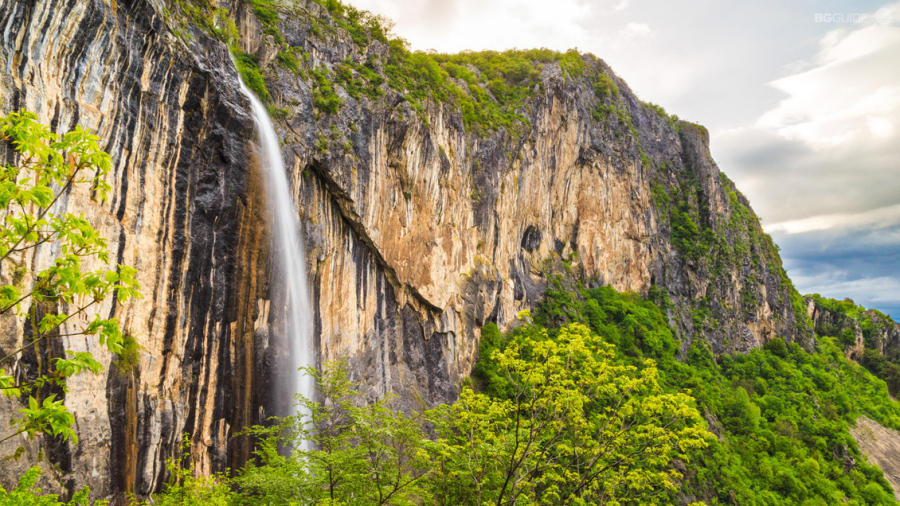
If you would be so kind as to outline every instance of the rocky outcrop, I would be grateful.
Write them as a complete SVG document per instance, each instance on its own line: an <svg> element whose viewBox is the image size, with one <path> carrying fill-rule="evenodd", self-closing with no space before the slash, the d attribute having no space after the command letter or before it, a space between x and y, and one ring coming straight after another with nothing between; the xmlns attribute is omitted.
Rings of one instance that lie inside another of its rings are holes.
<svg viewBox="0 0 900 506"><path fill-rule="evenodd" d="M866 345L872 347L890 360L896 362L900 362L900 325L893 319L886 315L875 310L866 310L866 319L870 321L871 325L866 325L862 330Z"/></svg>
<svg viewBox="0 0 900 506"><path fill-rule="evenodd" d="M389 48L375 39L361 46L341 25L339 16L310 0L278 8L277 32L261 24L250 6L223 4L237 25L242 49L260 60L304 230L319 361L348 358L356 380L372 398L392 393L410 410L454 400L458 382L472 370L482 324L496 321L502 328L539 300L552 273L563 271L587 283L654 295L663 304L686 349L694 340L706 340L716 352L747 351L778 335L811 346L812 333L774 247L743 198L710 158L706 129L667 116L639 101L600 59L586 55L581 77L550 60L540 67L540 83L521 110L524 128L474 132L452 101L423 100L414 106L402 91L381 83L377 97L353 96L339 84L333 86L343 105L333 114L316 107L315 68L332 75L342 62L368 63L383 77ZM284 410L274 393L286 350L269 301L270 244L265 205L252 155L252 127L225 44L211 38L180 7L147 0L119 2L43 0L0 4L0 108L34 110L58 132L79 124L96 131L117 165L110 177L115 195L102 207L73 195L64 205L86 212L115 246L117 261L137 267L145 298L127 306L107 307L140 342L143 355L135 368L118 367L108 355L104 376L82 376L72 382L65 401L77 418L81 442L63 446L59 476L103 496L130 490L143 495L161 486L166 458L175 454L184 431L194 440L191 455L201 473L241 464L249 455L250 441L232 438L242 427ZM591 79L609 75L620 91L611 100L598 97ZM9 320L0 345L6 351L22 341L21 322ZM288 49L304 56L298 68L281 64L278 54ZM23 443L34 458L43 443L16 441L0 447L7 454ZM603 99L616 111L601 121L594 114ZM24 465L5 466L0 477L9 481ZM4 401L2 417L17 409L17 402ZM67 349L96 346L65 342Z"/></svg>
<svg viewBox="0 0 900 506"><path fill-rule="evenodd" d="M482 136L466 130L460 110L446 103L425 102L418 112L398 91L383 85L386 95L377 99L354 97L338 85L334 86L344 105L333 115L314 108L314 82L272 59L263 69L274 106L282 116L278 124L306 223L309 256L316 259L315 282L322 360L351 356L359 379L377 395L393 392L431 404L452 398L452 385L472 368L480 325L492 320L503 326L541 297L552 265L564 263L584 281L646 294L655 284L670 298L669 313L686 346L699 334L719 352L749 350L778 335L812 345L802 301L787 279L776 250L744 198L720 172L710 156L706 129L662 115L637 99L601 60L585 55L586 76L572 78L556 63L543 64L540 89L522 110L528 126L519 136L502 129ZM301 1L279 26L284 39L276 51L299 50L309 56L304 67L335 75L343 62L384 62L385 48L376 41L360 48L318 3ZM590 79L597 74L611 75L620 90L617 119L600 122L592 117L598 100ZM273 41L248 35L241 39L244 51L259 54ZM440 385L434 385L435 369L407 369L431 353L440 365ZM254 16L238 16L241 34L263 33ZM400 343L427 343L435 351L401 350ZM686 220L695 222L696 230L675 240ZM378 319L388 313L399 327ZM323 26L316 35L309 28Z"/></svg>
<svg viewBox="0 0 900 506"><path fill-rule="evenodd" d="M838 300L825 298L818 295L806 296L805 302L808 314L817 334L843 338L846 345L846 354L848 358L858 361L862 360L864 352L867 348L876 352L893 362L900 362L900 325L889 316L874 309L867 309L858 305L851 299Z"/></svg>

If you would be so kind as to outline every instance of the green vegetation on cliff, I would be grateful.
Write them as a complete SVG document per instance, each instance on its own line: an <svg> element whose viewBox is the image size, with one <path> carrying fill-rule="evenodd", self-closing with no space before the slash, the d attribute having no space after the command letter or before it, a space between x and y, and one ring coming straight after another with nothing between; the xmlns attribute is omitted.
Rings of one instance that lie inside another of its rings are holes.
<svg viewBox="0 0 900 506"><path fill-rule="evenodd" d="M422 100L430 99L439 102L450 100L458 106L466 126L482 134L501 128L517 132L527 121L520 111L527 99L543 88L542 71L545 63L558 63L564 74L581 77L585 72L586 66L581 55L574 51L561 53L545 49L469 52L454 54L435 54L423 52L410 52L402 40L391 40L390 60L385 68L389 86L404 93L407 100L417 109Z"/></svg>
<svg viewBox="0 0 900 506"><path fill-rule="evenodd" d="M692 394L717 438L686 469L679 494L710 504L896 504L880 470L866 464L848 430L859 415L866 415L889 427L900 428L900 405L889 397L886 385L863 368L845 359L835 337L819 336L817 351L809 354L796 344L774 339L763 348L746 354L714 356L705 342L699 341L684 347L666 323L666 317L656 304L632 294L620 294L607 287L585 290L566 290L560 279L547 293L534 317L537 325L546 326L551 337L559 326L581 321L615 346L617 362L631 365L652 357L658 364L659 382L667 392ZM502 382L496 379L491 358L494 349L502 349L509 338L488 332L492 339L483 340L476 376L487 392L502 391ZM677 503L677 492L660 504ZM650 294L665 307L659 293L653 289Z"/></svg>
<svg viewBox="0 0 900 506"><path fill-rule="evenodd" d="M410 50L405 40L391 35L392 23L388 20L334 0L324 0L319 3L327 9L333 22L348 31L356 45L363 49L374 40L389 46L388 58L382 62L385 75L383 79L374 72L376 65L371 59L363 66L346 62L339 73L339 81L355 99L360 89L365 89L364 83L374 84L377 90L383 81L392 89L400 93L415 111L421 113L425 101L453 103L460 111L466 127L481 135L503 128L513 133L518 132L527 121L520 110L537 89L543 89L542 70L546 63L556 63L565 77L582 77L588 68L581 55L573 50L563 53L546 49L469 52L446 54ZM316 27L321 20L315 20Z"/></svg>
<svg viewBox="0 0 900 506"><path fill-rule="evenodd" d="M279 49L274 63L312 81L316 109L334 115L343 105L333 90L333 84L340 84L353 99L375 99L389 88L400 94L405 102L424 119L425 102L453 104L460 111L465 127L482 136L503 128L516 137L528 123L523 109L528 99L544 88L542 73L546 64L556 64L565 79L583 78L590 72L589 80L596 82L598 98L608 101L618 96L617 86L595 65L588 65L577 51L558 52L546 49L469 52L446 54L410 50L405 40L391 35L392 21L334 0L315 0L328 12L325 17L317 17L300 4L267 0L247 0L249 8ZM191 21L198 29L230 46L243 80L265 103L271 100L265 84L266 69L258 67L255 57L242 52L239 47L239 35L229 12L202 2L177 1L173 6L184 15L177 26L179 35L189 32L187 20ZM288 46L278 26L285 16L306 22L313 37L335 36L338 27L347 31L353 43L363 54L368 46L376 42L388 46L387 57L369 56L362 65L351 58L331 68L311 68L306 59L296 58L303 48ZM622 117L630 120L620 107L606 105Z"/></svg>
<svg viewBox="0 0 900 506"><path fill-rule="evenodd" d="M900 329L891 317L875 309L867 309L847 299L841 301L815 294L810 297L820 314L816 326L816 333L838 336L840 344L844 347L851 347L855 345L857 332L861 333L863 340L863 353L858 359L860 363L875 375L885 381L892 395L900 395L900 357L896 351L891 350L892 342L886 340L900 338Z"/></svg>
<svg viewBox="0 0 900 506"><path fill-rule="evenodd" d="M238 49L233 49L232 52L236 66L242 80L250 90L252 90L263 103L270 103L271 97L266 87L264 79L255 56L243 52Z"/></svg>
<svg viewBox="0 0 900 506"><path fill-rule="evenodd" d="M779 306L785 309L784 313L792 313L796 335L804 347L811 347L812 327L803 298L794 286L783 266L778 247L763 229L758 218L730 179L722 173L718 172L718 183L727 199L722 205L710 204L710 180L703 181L702 172L685 160L686 170L675 172L677 184L668 183L672 173L664 161L654 173L656 182L651 185L651 195L660 220L668 225L672 245L686 269L709 277L710 281L702 298L694 301L695 331L704 332L716 330L717 322L710 318L711 314L744 317L755 313L769 293L763 293L758 283L770 278L776 288L775 319L784 318ZM684 137L690 131L704 135L700 126L684 122L679 122L683 142L687 143ZM728 273L745 273L745 281L736 288ZM740 291L733 306L723 293L731 290ZM711 310L700 315L703 309Z"/></svg>

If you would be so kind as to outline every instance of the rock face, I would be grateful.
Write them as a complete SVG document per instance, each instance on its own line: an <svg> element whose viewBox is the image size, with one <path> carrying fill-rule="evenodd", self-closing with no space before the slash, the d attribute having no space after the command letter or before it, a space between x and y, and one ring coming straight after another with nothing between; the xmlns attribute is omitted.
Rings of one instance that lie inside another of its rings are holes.
<svg viewBox="0 0 900 506"><path fill-rule="evenodd" d="M395 392L408 410L454 400L458 382L472 370L482 324L495 321L502 328L539 301L552 273L659 297L686 348L695 340L707 341L716 352L746 351L776 336L813 344L803 304L785 275L777 251L742 197L709 157L707 130L666 116L638 100L601 60L586 55L584 76L571 75L552 60L541 67L540 85L520 113L527 121L523 132L473 132L453 103L426 100L417 111L401 92L383 83L378 98L355 98L342 86L334 85L343 105L331 115L315 107L317 84L310 68L334 73L340 63L373 61L381 74L390 48L376 41L360 47L333 14L316 3L300 1L279 11L278 38L245 6L230 6L244 52L255 54L262 66L304 230L319 362L345 357L370 398ZM116 194L103 206L72 195L63 205L88 214L115 247L117 261L137 267L145 298L126 306L103 308L118 317L143 346L140 364L135 370L120 369L112 356L102 376L81 376L71 382L65 403L78 419L79 444L12 441L0 446L5 455L24 443L31 458L43 447L59 448L51 456L69 486L89 485L99 497L129 491L144 495L158 488L165 478L164 459L177 454L182 432L192 437L191 457L201 473L241 464L249 456L250 442L231 437L243 427L285 410L278 379L286 354L269 297L270 239L265 200L253 162L253 128L225 44L207 36L173 5L144 0L105 3L98 0L11 1L0 4L0 110L33 109L58 132L79 124L96 131L117 164L110 178ZM594 118L599 99L590 79L603 73L617 84L616 113L602 121ZM22 322L7 318L0 352L22 343ZM279 64L278 53L292 47L306 55L301 72ZM8 485L25 463L3 466L0 479ZM2 401L3 420L18 408L18 402ZM95 343L66 343L65 349L96 349ZM34 261L51 258L49 248Z"/></svg>
<svg viewBox="0 0 900 506"><path fill-rule="evenodd" d="M876 310L863 308L850 299L839 301L812 296L806 298L807 313L818 335L841 336L846 333L852 337L853 344L847 345L846 356L853 360L860 361L866 348L872 349L892 362L900 362L900 325L888 316Z"/></svg>
<svg viewBox="0 0 900 506"><path fill-rule="evenodd" d="M857 419L855 426L850 428L850 432L861 450L868 458L870 464L876 465L884 472L884 476L893 490L895 498L900 502L900 468L897 457L900 453L900 435L897 431L883 426L867 417L862 416Z"/></svg>
<svg viewBox="0 0 900 506"><path fill-rule="evenodd" d="M868 310L867 313L868 318L872 323L870 332L865 332L870 329L863 329L863 334L873 348L889 359L896 362L900 362L900 324L888 317L873 310Z"/></svg>
<svg viewBox="0 0 900 506"><path fill-rule="evenodd" d="M97 343L63 342L63 349L89 349L108 363L103 376L81 375L71 381L65 404L75 414L80 443L56 446L52 441L10 440L0 450L6 456L24 444L27 457L4 463L1 473L5 486L38 457L41 447L56 447L47 457L64 471L60 477L69 486L90 485L98 496L126 490L142 493L158 488L165 478L165 459L177 452L183 430L192 435L198 466L205 471L245 458L247 449L231 440L235 428L262 420L267 405L266 340L257 336L258 301L265 299L267 263L265 222L252 166L247 155L247 139L253 139L253 125L238 90L227 50L222 45L197 43L188 50L171 34L157 8L148 2L54 1L0 3L0 102L3 112L22 109L34 111L56 131L64 132L79 124L96 132L115 163L110 175L114 190L105 206L91 203L85 194L71 194L59 210L83 211L110 242L111 260L138 268L144 299L126 306L101 308L103 315L114 314L139 341L143 351L139 367L123 375L118 371L114 359L97 350ZM0 346L5 353L20 347L23 322L6 316ZM17 401L2 400L3 426L20 406ZM45 262L53 252L49 247L40 251L33 262ZM3 146L4 163L13 163L12 154ZM24 354L16 370L28 368Z"/></svg>

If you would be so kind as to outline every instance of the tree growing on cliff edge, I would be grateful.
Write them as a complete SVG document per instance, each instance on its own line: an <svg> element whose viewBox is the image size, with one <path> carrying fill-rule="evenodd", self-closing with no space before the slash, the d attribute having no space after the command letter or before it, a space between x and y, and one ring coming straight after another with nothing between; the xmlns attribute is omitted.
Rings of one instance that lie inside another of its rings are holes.
<svg viewBox="0 0 900 506"><path fill-rule="evenodd" d="M122 352L124 340L117 319L100 317L100 303L114 296L120 304L140 295L134 268L119 265L113 270L105 268L90 270L84 264L109 265L107 242L83 215L60 212L61 204L78 185L88 186L91 200L104 202L110 187L104 179L111 166L111 157L97 146L97 137L79 127L61 136L54 134L31 112L13 113L0 118L0 142L12 147L9 165L0 165L0 319L9 333L0 339L0 392L7 397L19 397L27 404L9 424L12 428L12 434L0 434L0 444L21 434L31 437L42 434L78 441L73 428L74 418L62 402L67 378L86 371L97 373L103 368L90 352L64 350L63 345L80 338L96 339L112 353ZM49 247L51 255L40 255Z"/></svg>

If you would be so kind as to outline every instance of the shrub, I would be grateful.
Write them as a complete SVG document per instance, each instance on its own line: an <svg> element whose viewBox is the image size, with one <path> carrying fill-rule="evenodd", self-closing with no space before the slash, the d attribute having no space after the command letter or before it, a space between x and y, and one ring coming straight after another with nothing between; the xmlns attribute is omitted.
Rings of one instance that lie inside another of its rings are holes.
<svg viewBox="0 0 900 506"><path fill-rule="evenodd" d="M42 471L39 467L33 467L20 477L18 487L8 492L0 486L0 506L84 506L91 504L88 499L89 489L85 487L75 493L69 502L60 502L57 495L53 494L43 495L41 489L37 488L36 483ZM105 500L91 503L95 506L108 505Z"/></svg>
<svg viewBox="0 0 900 506"><path fill-rule="evenodd" d="M619 89L608 75L600 71L596 76L593 83L594 92L597 97L602 100L613 98L619 94Z"/></svg>
<svg viewBox="0 0 900 506"><path fill-rule="evenodd" d="M239 73L243 81L251 91L253 91L263 103L267 103L271 102L271 96L266 87L265 82L257 62L256 56L241 51L237 49L232 49L232 53Z"/></svg>
<svg viewBox="0 0 900 506"><path fill-rule="evenodd" d="M331 114L336 113L342 105L342 102L333 89L331 83L326 75L327 69L322 68L318 70L312 70L311 73L315 80L315 83L313 92L314 106L318 109Z"/></svg>

